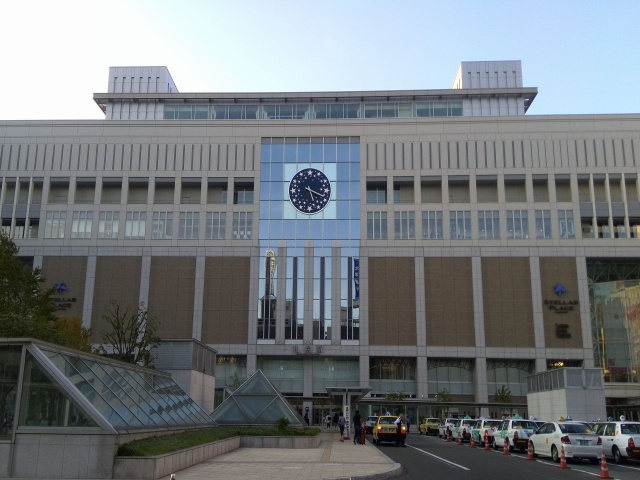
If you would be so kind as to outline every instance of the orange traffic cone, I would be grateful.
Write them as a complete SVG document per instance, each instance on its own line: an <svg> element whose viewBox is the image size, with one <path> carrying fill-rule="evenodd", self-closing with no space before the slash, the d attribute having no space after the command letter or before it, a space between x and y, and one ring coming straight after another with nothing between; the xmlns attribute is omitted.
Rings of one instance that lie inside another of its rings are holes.
<svg viewBox="0 0 640 480"><path fill-rule="evenodd" d="M175 474L172 473L170 476L170 480L176 480Z"/></svg>
<svg viewBox="0 0 640 480"><path fill-rule="evenodd" d="M566 458L563 445L562 447L561 445L561 450L560 463L559 468L564 469L569 469Z"/></svg>
<svg viewBox="0 0 640 480"><path fill-rule="evenodd" d="M533 453L533 446L532 441L529 441L528 444L528 448L526 460L531 461L535 461L535 459Z"/></svg>
<svg viewBox="0 0 640 480"><path fill-rule="evenodd" d="M600 478L606 479L610 479L611 478L609 475L608 471L608 467L605 454L603 449L602 453L601 462Z"/></svg>
<svg viewBox="0 0 640 480"><path fill-rule="evenodd" d="M475 444L473 435L471 435L470 440L470 448L476 448L476 445Z"/></svg>
<svg viewBox="0 0 640 480"><path fill-rule="evenodd" d="M484 450L489 451L490 451L489 438L488 436L485 437L484 446Z"/></svg>
<svg viewBox="0 0 640 480"><path fill-rule="evenodd" d="M460 432L458 434L457 445L461 445L463 444L462 442L462 438Z"/></svg>
<svg viewBox="0 0 640 480"><path fill-rule="evenodd" d="M505 438L503 445L503 455L510 455L508 447L508 443L506 439Z"/></svg>
<svg viewBox="0 0 640 480"><path fill-rule="evenodd" d="M451 434L450 430L447 429L446 434L446 442L451 442Z"/></svg>

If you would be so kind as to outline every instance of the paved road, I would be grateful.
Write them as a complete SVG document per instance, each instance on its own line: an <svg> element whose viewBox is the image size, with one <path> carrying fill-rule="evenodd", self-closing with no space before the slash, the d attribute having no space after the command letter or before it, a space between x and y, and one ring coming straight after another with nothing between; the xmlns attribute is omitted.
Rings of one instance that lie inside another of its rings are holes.
<svg viewBox="0 0 640 480"><path fill-rule="evenodd" d="M468 443L460 446L453 442L447 443L436 437L427 437L411 433L407 440L407 448L395 448L391 443L376 447L393 460L402 464L406 471L398 480L423 480L427 478L444 478L458 480L511 480L574 479L591 479L600 477L600 465L594 465L581 461L569 461L567 470L563 470L549 459L538 458L534 461L526 461L526 454L515 453L507 456L497 451L486 451L481 448L471 449ZM610 478L621 480L640 480L640 462L631 461L625 465L616 465L611 461L607 463Z"/></svg>

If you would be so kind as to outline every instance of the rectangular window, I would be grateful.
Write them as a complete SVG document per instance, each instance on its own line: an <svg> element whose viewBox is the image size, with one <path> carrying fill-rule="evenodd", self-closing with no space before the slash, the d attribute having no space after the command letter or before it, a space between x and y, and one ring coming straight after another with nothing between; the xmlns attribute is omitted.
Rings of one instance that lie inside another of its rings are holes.
<svg viewBox="0 0 640 480"><path fill-rule="evenodd" d="M415 239L415 213L412 211L400 211L398 212L394 212L394 219L395 239Z"/></svg>
<svg viewBox="0 0 640 480"><path fill-rule="evenodd" d="M190 239L197 240L199 237L199 212L180 212L179 229L179 239Z"/></svg>
<svg viewBox="0 0 640 480"><path fill-rule="evenodd" d="M482 211L478 211L478 219L479 239L500 239L499 213L497 210L490 211L492 210Z"/></svg>
<svg viewBox="0 0 640 480"><path fill-rule="evenodd" d="M507 239L529 239L528 226L528 212L525 210L507 210Z"/></svg>
<svg viewBox="0 0 640 480"><path fill-rule="evenodd" d="M367 212L367 239L375 240L382 239L387 240L387 212Z"/></svg>
<svg viewBox="0 0 640 480"><path fill-rule="evenodd" d="M252 212L233 212L233 221L232 230L234 239L252 239Z"/></svg>
<svg viewBox="0 0 640 480"><path fill-rule="evenodd" d="M387 204L386 193L386 186L371 185L367 185L366 200L368 204Z"/></svg>
<svg viewBox="0 0 640 480"><path fill-rule="evenodd" d="M451 239L471 239L471 211L450 211L450 229Z"/></svg>
<svg viewBox="0 0 640 480"><path fill-rule="evenodd" d="M207 240L216 239L224 239L226 232L226 212L206 212L206 230L205 235Z"/></svg>
<svg viewBox="0 0 640 480"><path fill-rule="evenodd" d="M551 239L551 225L550 210L535 210L536 228L536 238L541 239Z"/></svg>
<svg viewBox="0 0 640 480"><path fill-rule="evenodd" d="M253 204L254 197L254 193L253 186L240 186L236 185L234 193L234 204Z"/></svg>
<svg viewBox="0 0 640 480"><path fill-rule="evenodd" d="M558 216L559 226L560 238L567 239L574 239L575 235L573 215L573 210L558 210Z"/></svg>
<svg viewBox="0 0 640 480"><path fill-rule="evenodd" d="M152 239L172 239L172 212L153 212L152 231Z"/></svg>
<svg viewBox="0 0 640 480"><path fill-rule="evenodd" d="M443 217L441 211L427 211L422 213L422 239L443 239Z"/></svg>
<svg viewBox="0 0 640 480"><path fill-rule="evenodd" d="M146 212L135 211L126 213L125 232L124 239L144 239L146 234Z"/></svg>
<svg viewBox="0 0 640 480"><path fill-rule="evenodd" d="M66 223L66 211L51 211L46 213L45 233L44 238L64 238L64 234Z"/></svg>
<svg viewBox="0 0 640 480"><path fill-rule="evenodd" d="M119 212L115 211L101 211L99 214L99 225L98 238L118 238L119 222Z"/></svg>
<svg viewBox="0 0 640 480"><path fill-rule="evenodd" d="M72 215L72 227L71 238L91 238L92 222L93 216L93 212L89 211L74 211Z"/></svg>

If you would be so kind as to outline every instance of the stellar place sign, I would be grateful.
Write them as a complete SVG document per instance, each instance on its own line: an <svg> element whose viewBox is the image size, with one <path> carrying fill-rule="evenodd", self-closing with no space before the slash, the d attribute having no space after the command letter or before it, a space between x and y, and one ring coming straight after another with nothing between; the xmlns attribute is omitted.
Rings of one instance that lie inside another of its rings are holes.
<svg viewBox="0 0 640 480"><path fill-rule="evenodd" d="M75 297L64 296L68 289L68 288L64 281L59 280L54 287L54 289L60 296L50 298L56 310L65 310L72 307L73 304L77 302L77 298Z"/></svg>
<svg viewBox="0 0 640 480"><path fill-rule="evenodd" d="M575 310L579 304L578 300L563 298L562 297L567 294L567 290L562 283L558 282L553 288L553 291L557 298L553 299L544 299L543 303L546 308L557 314L566 314ZM557 338L567 339L571 338L571 334L569 332L569 324L565 323L555 323L555 333Z"/></svg>

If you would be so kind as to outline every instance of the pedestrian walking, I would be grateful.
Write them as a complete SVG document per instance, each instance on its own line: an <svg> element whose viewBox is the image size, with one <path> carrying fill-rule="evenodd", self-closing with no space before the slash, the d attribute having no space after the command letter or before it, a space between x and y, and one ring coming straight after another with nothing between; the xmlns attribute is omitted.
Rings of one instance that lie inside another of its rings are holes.
<svg viewBox="0 0 640 480"><path fill-rule="evenodd" d="M344 431L346 423L346 421L343 413L342 410L339 414L338 419L338 425L340 432L340 442L344 442Z"/></svg>
<svg viewBox="0 0 640 480"><path fill-rule="evenodd" d="M407 435L410 431L410 417L407 416L406 419L406 427Z"/></svg>
<svg viewBox="0 0 640 480"><path fill-rule="evenodd" d="M354 430L354 438L353 443L356 444L360 442L360 438L361 430L362 425L361 424L362 418L359 412L357 409L353 418Z"/></svg>

